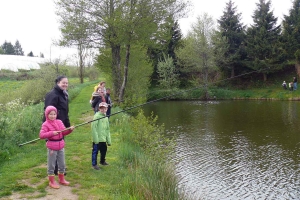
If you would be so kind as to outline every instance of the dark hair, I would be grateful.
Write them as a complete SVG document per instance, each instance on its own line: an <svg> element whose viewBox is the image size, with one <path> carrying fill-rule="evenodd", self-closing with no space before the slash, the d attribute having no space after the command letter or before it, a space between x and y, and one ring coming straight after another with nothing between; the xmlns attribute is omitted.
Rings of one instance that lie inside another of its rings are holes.
<svg viewBox="0 0 300 200"><path fill-rule="evenodd" d="M101 88L102 90L102 87L97 87L96 92Z"/></svg>
<svg viewBox="0 0 300 200"><path fill-rule="evenodd" d="M60 82L62 79L67 78L66 76L62 75L60 76L58 76L55 80L55 82L56 84Z"/></svg>

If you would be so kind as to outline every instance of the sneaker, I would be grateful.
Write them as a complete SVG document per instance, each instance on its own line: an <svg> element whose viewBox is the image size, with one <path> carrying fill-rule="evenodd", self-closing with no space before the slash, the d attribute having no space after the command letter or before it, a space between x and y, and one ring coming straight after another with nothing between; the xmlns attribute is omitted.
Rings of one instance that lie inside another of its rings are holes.
<svg viewBox="0 0 300 200"><path fill-rule="evenodd" d="M99 166L97 165L93 166L92 167L96 170L100 170Z"/></svg>
<svg viewBox="0 0 300 200"><path fill-rule="evenodd" d="M102 165L110 165L106 162L102 162L104 163L99 163Z"/></svg>

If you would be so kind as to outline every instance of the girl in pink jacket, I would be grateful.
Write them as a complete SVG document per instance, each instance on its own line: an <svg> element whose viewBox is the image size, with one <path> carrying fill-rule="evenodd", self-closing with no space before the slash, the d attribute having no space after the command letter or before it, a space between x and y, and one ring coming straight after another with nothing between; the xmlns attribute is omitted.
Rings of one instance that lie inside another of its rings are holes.
<svg viewBox="0 0 300 200"><path fill-rule="evenodd" d="M64 150L65 142L63 138L64 136L70 134L76 127L72 126L66 130L64 125L61 120L57 119L57 109L53 106L48 106L45 110L45 114L46 120L42 125L39 136L40 136L40 139L46 139L48 140L46 144L48 151L48 170L49 186L58 190L59 186L54 179L54 171L56 162L57 160L58 168L59 183L63 185L69 185L69 182L66 181L64 177L65 167L65 159Z"/></svg>

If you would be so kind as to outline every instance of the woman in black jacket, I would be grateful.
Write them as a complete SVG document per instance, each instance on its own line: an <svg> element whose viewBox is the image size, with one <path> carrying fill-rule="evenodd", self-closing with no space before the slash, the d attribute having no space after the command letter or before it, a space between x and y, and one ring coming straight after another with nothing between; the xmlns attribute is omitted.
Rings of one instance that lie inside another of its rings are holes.
<svg viewBox="0 0 300 200"><path fill-rule="evenodd" d="M50 92L46 94L45 99L45 103L44 110L47 106L51 105L54 106L57 110L58 114L57 119L59 119L62 121L66 128L70 127L70 123L68 114L69 110L68 103L68 95L67 91L68 85L68 80L66 76L60 76L55 80L56 84L52 90Z"/></svg>

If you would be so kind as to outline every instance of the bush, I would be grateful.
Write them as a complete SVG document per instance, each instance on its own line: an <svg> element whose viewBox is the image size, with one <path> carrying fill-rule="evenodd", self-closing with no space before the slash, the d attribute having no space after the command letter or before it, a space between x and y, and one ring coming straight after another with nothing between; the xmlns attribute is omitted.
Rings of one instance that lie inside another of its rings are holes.
<svg viewBox="0 0 300 200"><path fill-rule="evenodd" d="M130 141L134 143L138 146L142 148L147 155L153 157L157 162L162 163L166 162L170 159L168 159L174 150L175 144L175 140L172 138L168 138L162 134L164 134L164 126L162 125L160 126L156 125L157 117L153 117L152 114L149 118L145 117L143 112L141 109L138 113L138 115L130 120L130 125L133 132L132 137Z"/></svg>
<svg viewBox="0 0 300 200"><path fill-rule="evenodd" d="M6 160L8 160L11 154L19 151L18 144L31 139L37 138L41 126L42 120L43 106L42 104L27 106L23 103L22 104L19 98L15 100L10 102L5 105L1 104L0 109L1 113L0 124L0 164Z"/></svg>
<svg viewBox="0 0 300 200"><path fill-rule="evenodd" d="M88 67L90 68L85 68L85 76L89 78L89 81L93 81L98 80L99 76L99 74L100 74L98 69L94 67Z"/></svg>

